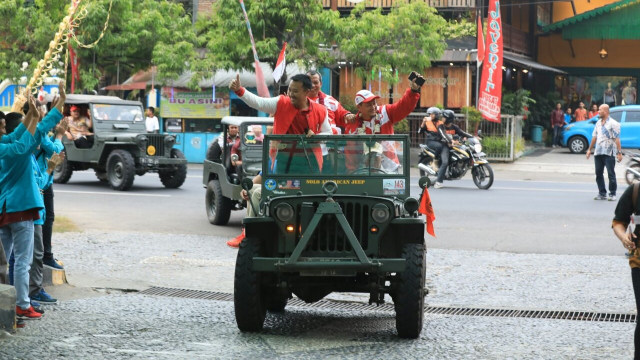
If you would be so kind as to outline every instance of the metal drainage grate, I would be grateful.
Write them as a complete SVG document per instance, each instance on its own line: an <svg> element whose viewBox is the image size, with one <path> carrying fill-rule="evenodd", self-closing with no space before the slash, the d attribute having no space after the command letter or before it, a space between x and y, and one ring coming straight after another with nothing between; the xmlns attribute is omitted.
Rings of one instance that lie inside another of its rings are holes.
<svg viewBox="0 0 640 360"><path fill-rule="evenodd" d="M555 319L582 321L634 323L636 319L636 314L611 313L604 313L577 311L561 311L527 310L450 307L433 307L427 306L424 313L431 314L469 316L505 317L518 318ZM289 299L288 307L296 307L341 310L356 310L394 312L394 304L386 303L378 306L365 303L330 300L322 300L309 304L297 298ZM153 287L141 292L139 294L174 297L227 301L233 301L233 294L196 290L157 287Z"/></svg>

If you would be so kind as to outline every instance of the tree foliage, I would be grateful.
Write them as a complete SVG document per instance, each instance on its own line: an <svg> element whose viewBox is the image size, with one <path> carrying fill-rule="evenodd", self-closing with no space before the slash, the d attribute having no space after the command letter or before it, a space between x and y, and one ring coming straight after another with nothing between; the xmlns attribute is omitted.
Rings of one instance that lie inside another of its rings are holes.
<svg viewBox="0 0 640 360"><path fill-rule="evenodd" d="M420 0L408 3L399 1L388 14L384 15L380 8L370 11L365 9L365 3L358 4L352 11L350 16L342 20L342 39L339 43L339 48L345 59L354 63L357 74L363 79L370 79L372 71L376 77L379 70L385 80L392 83L396 81L394 69L404 74L414 70L420 71L430 66L431 61L440 57L446 46L441 31L447 26L447 22L437 14L436 10Z"/></svg>
<svg viewBox="0 0 640 360"><path fill-rule="evenodd" d="M274 67L283 44L287 41L287 62L294 60L310 64L323 65L332 61L331 54L322 48L337 35L336 21L339 13L323 10L321 1L311 0L302 1L290 0L272 0L254 1L246 0L245 4L255 41L259 60ZM253 69L254 60L249 36L242 10L238 0L217 0L210 17L199 17L196 27L199 46L206 49L206 55L194 63L193 70L204 78L216 69L234 70Z"/></svg>
<svg viewBox="0 0 640 360"><path fill-rule="evenodd" d="M167 1L149 0L114 0L108 25L103 38L91 49L80 48L72 38L71 43L78 55L81 84L79 89L96 89L102 77L105 85L115 81L116 74L120 71L120 82L138 70L149 68L152 64L158 67L159 80L178 77L187 66L188 60L195 56L195 37L189 16L185 14L181 4ZM0 4L0 15L5 20L0 26L0 78L17 79L24 76L30 77L54 36L70 2L66 0L35 0L34 6L24 6L23 0L2 0ZM97 40L103 30L109 8L110 0L81 1L81 8L86 6L87 15L81 22L75 33L79 42L89 44ZM64 64L64 55L56 66L62 69ZM27 62L30 66L25 70L21 69L22 62Z"/></svg>

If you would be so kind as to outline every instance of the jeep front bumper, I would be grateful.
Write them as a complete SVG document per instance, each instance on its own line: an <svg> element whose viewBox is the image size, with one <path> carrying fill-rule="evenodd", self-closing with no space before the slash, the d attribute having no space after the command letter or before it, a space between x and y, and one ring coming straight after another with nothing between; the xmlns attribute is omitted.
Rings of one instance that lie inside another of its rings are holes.
<svg viewBox="0 0 640 360"><path fill-rule="evenodd" d="M146 166L151 167L167 165L184 165L188 163L186 159L177 158L155 157L140 157L139 160L140 164Z"/></svg>
<svg viewBox="0 0 640 360"><path fill-rule="evenodd" d="M355 258L322 258L318 257L308 258L302 257L295 261L290 258L276 258L254 257L252 268L255 271L270 272L287 272L316 271L319 273L325 273L335 271L339 272L344 270L366 272L401 272L405 270L406 264L406 260L402 258L376 259L367 259L370 261L364 263Z"/></svg>

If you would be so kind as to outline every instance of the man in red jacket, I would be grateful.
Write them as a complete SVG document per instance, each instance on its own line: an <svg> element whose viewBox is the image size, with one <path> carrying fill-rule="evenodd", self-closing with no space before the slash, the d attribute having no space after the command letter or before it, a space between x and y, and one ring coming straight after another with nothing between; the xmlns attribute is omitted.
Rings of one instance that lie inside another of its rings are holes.
<svg viewBox="0 0 640 360"><path fill-rule="evenodd" d="M320 90L322 86L322 78L320 73L314 70L311 70L306 73L311 78L312 86L308 96L310 100L322 105L326 107L329 111L328 115L333 134L341 134L347 122L351 121L356 117L347 110L337 101L337 100L330 95L325 94Z"/></svg>
<svg viewBox="0 0 640 360"><path fill-rule="evenodd" d="M380 106L377 105L376 100L378 96L367 90L362 90L358 91L355 97L355 102L358 112L354 121L346 124L345 129L345 134L394 134L393 125L406 117L415 109L420 97L420 90L421 86L416 83L417 78L423 78L418 73L416 79L412 80L410 88L406 90L404 94L397 103ZM375 146L365 151L370 155L378 154L373 167L380 168L381 158L385 146L382 144L379 146ZM350 156L346 158L347 162L347 168L351 170L359 166L354 163L356 157Z"/></svg>

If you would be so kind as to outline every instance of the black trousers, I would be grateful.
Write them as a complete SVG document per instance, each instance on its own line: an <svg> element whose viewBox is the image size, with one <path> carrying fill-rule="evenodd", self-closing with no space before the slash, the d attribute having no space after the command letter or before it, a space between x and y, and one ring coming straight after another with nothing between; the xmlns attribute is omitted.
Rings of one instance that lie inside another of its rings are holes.
<svg viewBox="0 0 640 360"><path fill-rule="evenodd" d="M52 232L53 223L55 218L54 207L54 200L53 185L52 185L44 191L45 220L44 224L42 227L42 235L43 239L44 251L43 259L53 259L52 248L51 244Z"/></svg>
<svg viewBox="0 0 640 360"><path fill-rule="evenodd" d="M637 311L640 315L640 268L632 268L632 279ZM640 330L639 321L640 320L636 319L636 326L634 336L634 360L640 360Z"/></svg>

